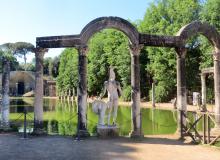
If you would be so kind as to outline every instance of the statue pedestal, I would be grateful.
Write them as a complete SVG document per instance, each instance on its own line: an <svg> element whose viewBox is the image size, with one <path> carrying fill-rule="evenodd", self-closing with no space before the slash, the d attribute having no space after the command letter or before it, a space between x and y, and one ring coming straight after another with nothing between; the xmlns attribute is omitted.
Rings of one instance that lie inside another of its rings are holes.
<svg viewBox="0 0 220 160"><path fill-rule="evenodd" d="M114 125L115 126L101 125L97 125L97 133L98 137L103 138L114 138L119 136L119 127Z"/></svg>

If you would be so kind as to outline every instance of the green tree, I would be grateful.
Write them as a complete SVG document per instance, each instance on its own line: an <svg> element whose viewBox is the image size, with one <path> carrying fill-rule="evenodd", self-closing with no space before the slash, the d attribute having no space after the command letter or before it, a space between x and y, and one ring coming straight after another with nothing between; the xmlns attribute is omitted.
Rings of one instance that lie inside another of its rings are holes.
<svg viewBox="0 0 220 160"><path fill-rule="evenodd" d="M206 0L206 1L203 5L201 12L200 17L201 20L207 22L211 25L215 27L219 32L220 30L220 9L219 11L220 5L220 1L218 0Z"/></svg>
<svg viewBox="0 0 220 160"><path fill-rule="evenodd" d="M34 51L34 47L35 49L34 45L30 44L32 43L22 42L17 42L13 44L12 48L14 52L14 54L15 54L20 57L23 56L24 60L24 68L25 72L27 69L27 65L25 64L27 64L26 60L27 62L27 58L26 55L31 52L33 53Z"/></svg>
<svg viewBox="0 0 220 160"><path fill-rule="evenodd" d="M203 5L200 15L200 19L205 22L208 23L213 26L220 32L220 9L219 11L220 5L220 1L218 0L207 0ZM200 36L199 39L199 43L202 53L202 57L200 67L201 69L204 68L213 66L213 61L212 54L213 48L211 44L206 37Z"/></svg>
<svg viewBox="0 0 220 160"><path fill-rule="evenodd" d="M219 11L220 5L220 1L218 0L206 0L206 1L203 5L200 15L200 19L203 21L208 23L213 26L220 32L220 9ZM213 59L212 54L214 49L211 44L206 37L200 36L199 41L202 57L201 58L200 69L202 69L208 67L212 67L213 65ZM214 99L214 93L213 76L211 75L209 75L207 81L207 99L209 102Z"/></svg>
<svg viewBox="0 0 220 160"><path fill-rule="evenodd" d="M45 59L44 57L44 74L50 77L51 78L57 77L58 73L59 64L60 62L58 61L60 61L59 57L52 57L54 58L50 57L46 57Z"/></svg>
<svg viewBox="0 0 220 160"><path fill-rule="evenodd" d="M51 57L47 57L45 58L44 59L44 63L43 61L44 67L44 74L50 76L52 75L52 63L53 59Z"/></svg>
<svg viewBox="0 0 220 160"><path fill-rule="evenodd" d="M90 95L98 95L101 91L103 87L104 81L108 80L108 70L109 66L113 66L115 67L116 75L117 80L122 84L123 88L125 88L130 85L130 52L128 48L128 39L123 33L113 29L106 29L94 35L91 39L89 43L88 64L88 90Z"/></svg>
<svg viewBox="0 0 220 160"><path fill-rule="evenodd" d="M107 29L97 33L91 38L89 42L88 63L88 91L89 95L99 95L103 88L104 81L108 80L108 70L109 66L114 66L116 72L116 76L117 80L121 83L124 94L123 98L126 100L130 100L131 87L130 86L130 71L131 73L130 67L131 63L130 56L130 52L128 47L129 43L128 38L122 32L112 29ZM77 81L77 64L78 60L72 52L76 51L72 49L66 49L62 54L60 58L58 82L58 88L61 90L65 90L71 86L77 87L77 83L72 84ZM147 62L146 53L145 49L141 54L141 64L142 62L141 69L142 76L141 85L145 90L147 89L143 87L146 83L146 79L147 75L144 69ZM69 78L72 74L74 78ZM73 58L75 62L71 62L72 61ZM73 72L69 74L68 72ZM145 91L142 93L146 93Z"/></svg>
<svg viewBox="0 0 220 160"><path fill-rule="evenodd" d="M155 3L152 3L146 12L143 21L139 22L138 28L140 32L143 32L151 34L168 35L175 35L181 27L189 23L194 20L198 19L200 7L198 0L184 0L186 1L178 0L160 0ZM156 101L168 101L171 97L175 95L176 87L175 88L176 82L176 57L174 49L162 48L148 47L147 50L149 60L149 64L146 65L146 70L150 73L152 77L157 83L155 91L156 91ZM195 69L198 70L198 68Z"/></svg>
<svg viewBox="0 0 220 160"><path fill-rule="evenodd" d="M78 81L78 53L76 49L68 48L70 49L65 49L61 54L60 59L59 72L59 76L58 74L57 80L58 92L66 92L69 90L73 91L72 90L72 89L77 87Z"/></svg>

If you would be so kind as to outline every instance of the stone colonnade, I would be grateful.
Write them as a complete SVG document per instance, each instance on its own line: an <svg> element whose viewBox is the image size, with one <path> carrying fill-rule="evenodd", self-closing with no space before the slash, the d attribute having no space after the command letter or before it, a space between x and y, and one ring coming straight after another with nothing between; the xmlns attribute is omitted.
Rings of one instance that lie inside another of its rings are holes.
<svg viewBox="0 0 220 160"><path fill-rule="evenodd" d="M140 53L141 45L130 45L131 61L131 71L132 101L132 110L131 114L132 118L132 128L131 137L143 136L143 133L141 131L141 123L140 100L140 70L139 57ZM78 68L78 72L79 82L77 90L78 115L78 120L79 124L78 129L80 136L85 136L85 137L89 135L86 125L87 99L87 58L88 48L86 45L76 46L79 55L78 58L79 65ZM35 86L36 84L35 90L34 113L34 134L40 134L43 130L43 60L45 52L47 52L47 49L38 48L35 53L36 59L36 65Z"/></svg>
<svg viewBox="0 0 220 160"><path fill-rule="evenodd" d="M87 48L86 46L90 38L97 32L106 28L114 28L121 31L129 38L131 46L130 45L131 59L131 66L132 106L132 128L131 136L135 137L138 136L142 136L141 127L140 100L140 73L139 58L140 46L171 47L176 49L177 57L177 109L183 111L187 111L186 94L185 58L187 50L184 46L186 45L188 39L197 34L201 34L207 37L211 42L215 48L214 61L215 98L215 110L217 123L216 128L220 128L220 66L219 61L220 49L220 36L217 30L213 27L206 23L195 21L181 28L176 36L166 36L152 35L143 33L139 33L137 29L129 22L119 17L100 17L87 24L82 30L80 34L63 36L39 37L37 39L37 47L47 48L74 47L78 49L79 53L79 65L78 69L79 73L79 85L77 91L78 96L79 126L78 126L80 134L87 135L86 126L86 110L87 102L86 104L87 92ZM36 78L36 94L35 107L42 106L42 99L40 74L39 68L37 68ZM35 109L35 120L41 124L42 118L38 113L42 113L42 109ZM40 66L39 62L37 62L38 66ZM38 106L37 102L40 103Z"/></svg>

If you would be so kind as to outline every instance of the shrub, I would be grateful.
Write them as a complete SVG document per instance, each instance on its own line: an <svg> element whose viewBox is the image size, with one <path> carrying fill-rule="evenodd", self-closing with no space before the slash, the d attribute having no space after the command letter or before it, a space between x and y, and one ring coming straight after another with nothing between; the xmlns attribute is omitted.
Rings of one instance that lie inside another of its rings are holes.
<svg viewBox="0 0 220 160"><path fill-rule="evenodd" d="M122 97L123 101L130 101L131 99L131 86L130 85L128 86L123 87L122 93Z"/></svg>

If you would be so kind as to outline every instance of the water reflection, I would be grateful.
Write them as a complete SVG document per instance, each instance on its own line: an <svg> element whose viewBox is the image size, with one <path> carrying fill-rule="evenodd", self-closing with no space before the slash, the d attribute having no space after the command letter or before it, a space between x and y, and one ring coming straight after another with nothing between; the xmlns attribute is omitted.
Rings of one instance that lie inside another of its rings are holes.
<svg viewBox="0 0 220 160"><path fill-rule="evenodd" d="M69 101L63 101L55 99L44 99L44 126L46 131L50 134L68 135L72 135L76 133L77 127L77 108L75 102ZM176 120L176 113L168 110L151 109L141 108L142 118L142 132L145 134L170 134L175 133L177 125ZM10 110L10 117L11 121L15 120L24 109L25 106L30 116L28 120L31 121L31 115L33 117L33 98L26 99L12 99L10 105L11 103ZM117 123L120 128L120 135L128 135L131 130L131 111L130 107L123 106L119 106L118 111ZM87 128L91 135L96 135L96 125L98 121L98 117L94 112L93 114L91 106L89 103L87 114Z"/></svg>

